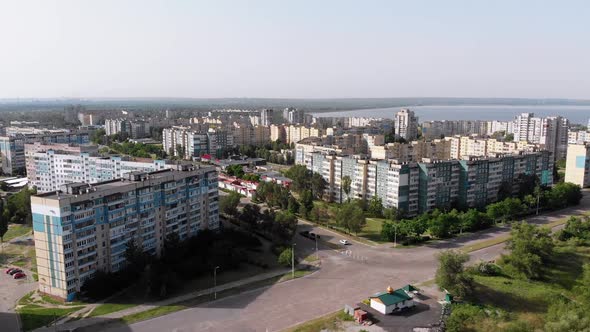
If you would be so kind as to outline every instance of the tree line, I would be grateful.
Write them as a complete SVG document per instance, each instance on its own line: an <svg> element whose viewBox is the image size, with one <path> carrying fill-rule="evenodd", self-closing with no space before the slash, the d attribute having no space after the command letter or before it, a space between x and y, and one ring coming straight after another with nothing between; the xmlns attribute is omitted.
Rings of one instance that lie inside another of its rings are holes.
<svg viewBox="0 0 590 332"><path fill-rule="evenodd" d="M557 209L579 204L582 197L581 187L570 183L560 183L551 188L545 188L537 191L536 195L530 194L525 195L523 199L516 197L508 197L501 201L490 204L483 210L473 209L462 211L455 209L444 211L436 209L411 219L400 219L391 218L383 223L381 233L383 240L394 241L395 237L404 244L416 243L424 239L423 235L427 232L433 237L442 238L448 238L466 231L472 232L490 227L499 222L506 223L527 215L535 213L538 205L544 210L551 209Z"/></svg>

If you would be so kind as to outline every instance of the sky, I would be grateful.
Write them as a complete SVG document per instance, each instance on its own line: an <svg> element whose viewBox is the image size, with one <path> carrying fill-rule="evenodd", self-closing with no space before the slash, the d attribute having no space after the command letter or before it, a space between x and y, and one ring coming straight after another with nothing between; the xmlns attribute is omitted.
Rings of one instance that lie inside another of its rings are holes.
<svg viewBox="0 0 590 332"><path fill-rule="evenodd" d="M201 98L239 97L296 98L441 97L590 98L590 1L491 1L455 0L409 1L285 0L183 1L85 0L59 1L0 0L0 98L184 97Z"/></svg>

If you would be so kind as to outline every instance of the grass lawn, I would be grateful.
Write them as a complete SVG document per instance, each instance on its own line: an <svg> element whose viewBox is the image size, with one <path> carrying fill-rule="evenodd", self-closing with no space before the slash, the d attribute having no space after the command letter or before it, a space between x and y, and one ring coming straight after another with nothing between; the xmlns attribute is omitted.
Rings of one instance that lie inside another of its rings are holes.
<svg viewBox="0 0 590 332"><path fill-rule="evenodd" d="M385 243L389 241L382 240L381 236L382 224L387 219L379 218L366 218L366 224L358 235L360 237L362 237L374 242L381 243Z"/></svg>
<svg viewBox="0 0 590 332"><path fill-rule="evenodd" d="M145 311L123 317L121 320L127 324L131 324L136 322L145 320L164 315L174 312L186 309L185 305L169 305L167 306L163 306Z"/></svg>
<svg viewBox="0 0 590 332"><path fill-rule="evenodd" d="M8 230L5 234L3 240L4 241L6 242L18 237L29 234L31 234L32 228L32 227L24 225L18 224L11 224Z"/></svg>
<svg viewBox="0 0 590 332"><path fill-rule="evenodd" d="M535 329L542 330L545 322L545 316L549 306L554 301L561 298L575 299L576 294L572 293L572 288L582 272L582 265L590 262L590 247L580 247L558 246L550 263L546 265L546 269L542 280L531 281L516 279L506 276L484 276L478 275L474 276L476 285L475 292L476 299L474 302L485 307L486 317L473 324L468 324L464 329L471 331L495 331L517 321L525 321Z"/></svg>
<svg viewBox="0 0 590 332"><path fill-rule="evenodd" d="M48 325L55 320L81 309L83 306L78 306L66 308L46 308L35 305L27 305L18 309L17 310L21 320L23 330L28 331Z"/></svg>
<svg viewBox="0 0 590 332"><path fill-rule="evenodd" d="M105 303L98 306L90 313L89 317L92 317L106 315L115 312L127 309L133 307L137 306L137 304L129 303Z"/></svg>
<svg viewBox="0 0 590 332"><path fill-rule="evenodd" d="M502 235L504 236L499 236L494 238L482 241L477 242L473 244L464 246L460 249L463 251L467 253L482 249L508 241L511 237L510 235Z"/></svg>
<svg viewBox="0 0 590 332"><path fill-rule="evenodd" d="M341 310L338 311L319 318L302 323L284 331L285 332L313 332L326 330L329 331L336 331L340 329L343 322L347 321L351 321L354 319L348 315Z"/></svg>

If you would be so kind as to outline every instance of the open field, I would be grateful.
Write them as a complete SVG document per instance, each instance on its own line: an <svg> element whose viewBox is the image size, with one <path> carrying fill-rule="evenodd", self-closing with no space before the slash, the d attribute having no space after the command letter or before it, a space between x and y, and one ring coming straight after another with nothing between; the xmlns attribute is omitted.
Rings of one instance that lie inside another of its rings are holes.
<svg viewBox="0 0 590 332"><path fill-rule="evenodd" d="M575 281L582 273L582 265L590 262L590 247L575 247L563 245L556 247L555 254L546 268L543 279L533 281L517 279L505 275L497 276L487 276L475 275L476 286L474 303L484 309L478 313L478 318L471 323L467 323L465 328L471 331L491 332L513 324L525 324L534 329L543 329L546 313L550 305L558 299L570 299L575 300L576 294L572 292Z"/></svg>

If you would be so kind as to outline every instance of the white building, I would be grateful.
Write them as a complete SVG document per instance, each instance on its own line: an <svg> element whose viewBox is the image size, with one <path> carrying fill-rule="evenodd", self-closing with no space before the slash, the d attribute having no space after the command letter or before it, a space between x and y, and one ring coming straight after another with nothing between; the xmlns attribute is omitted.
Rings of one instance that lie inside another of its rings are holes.
<svg viewBox="0 0 590 332"><path fill-rule="evenodd" d="M566 165L565 182L570 182L579 185L584 188L590 186L590 144L570 144L568 147Z"/></svg>
<svg viewBox="0 0 590 332"><path fill-rule="evenodd" d="M93 183L121 178L128 173L138 171L149 172L176 167L175 165L166 164L165 160L150 160L134 159L127 157L114 156L110 157L95 157L96 147L90 146L72 146L65 144L54 144L50 145L36 144L25 144L25 155L27 174L29 186L37 188L38 192L46 192L58 190L62 185L76 182Z"/></svg>
<svg viewBox="0 0 590 332"><path fill-rule="evenodd" d="M260 125L265 126L269 126L272 124L273 114L273 110L271 109L263 109L260 113Z"/></svg>
<svg viewBox="0 0 590 332"><path fill-rule="evenodd" d="M409 141L416 139L418 135L418 119L415 115L414 112L408 109L402 109L396 113L394 121L395 135Z"/></svg>

